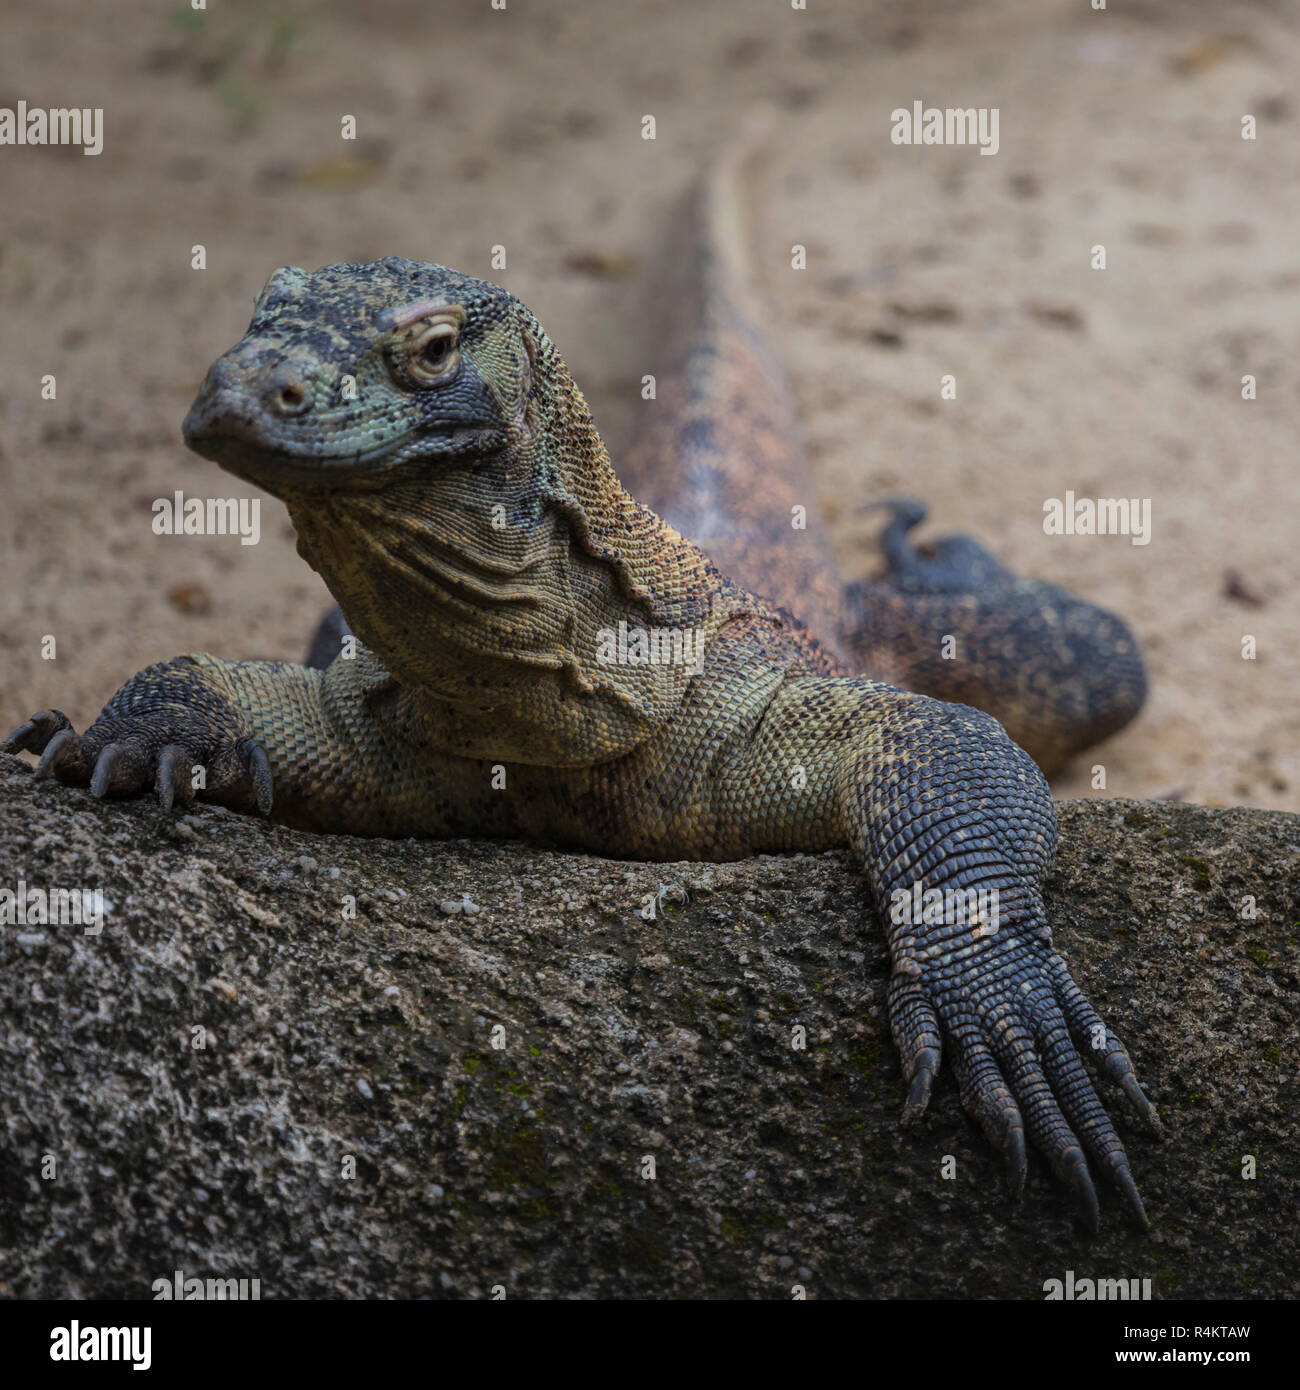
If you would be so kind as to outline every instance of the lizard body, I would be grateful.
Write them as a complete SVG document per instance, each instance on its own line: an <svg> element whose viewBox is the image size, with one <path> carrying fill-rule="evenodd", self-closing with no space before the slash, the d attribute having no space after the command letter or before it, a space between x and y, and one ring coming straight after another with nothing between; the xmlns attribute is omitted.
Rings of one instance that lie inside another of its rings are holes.
<svg viewBox="0 0 1300 1390"><path fill-rule="evenodd" d="M155 788L165 807L190 794L191 768L205 768L205 797L325 833L522 836L618 856L711 859L848 845L887 929L893 965L889 1016L910 1088L905 1121L923 1112L943 1054L951 1059L965 1106L1004 1154L1013 1193L1025 1182L1027 1139L1039 1148L1095 1229L1099 1209L1089 1165L1119 1187L1135 1220L1145 1220L1126 1156L1082 1058L1124 1090L1141 1116L1157 1124L1122 1045L1091 1009L1052 946L1039 888L1057 837L1053 805L1040 769L989 714L852 674L832 628L839 589L824 548L803 550L760 598L621 484L569 368L534 316L506 290L437 265L396 259L277 271L260 295L246 337L214 364L184 424L191 448L286 501L304 558L324 576L359 643L325 667L186 655L133 676L80 736L57 710L36 713L4 746L41 753L39 771L108 795ZM660 439L694 440L696 455L668 447L661 480L691 526L730 504L727 457L761 439L781 507L799 491L781 460L790 416L732 274L723 266L691 349L672 380ZM996 890L998 919L897 921L890 908L919 885L958 894ZM604 660L612 631L687 633L704 644L700 661ZM775 539L754 496L732 560L752 567ZM791 585L802 586L829 632L822 642L790 615ZM743 415L757 394L765 413Z"/></svg>

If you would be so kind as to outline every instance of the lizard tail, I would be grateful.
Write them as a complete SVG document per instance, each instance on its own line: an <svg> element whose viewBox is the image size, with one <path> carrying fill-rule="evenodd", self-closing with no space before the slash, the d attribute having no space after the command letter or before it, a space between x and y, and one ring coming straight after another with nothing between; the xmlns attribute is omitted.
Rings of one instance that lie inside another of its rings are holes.
<svg viewBox="0 0 1300 1390"><path fill-rule="evenodd" d="M670 343L669 361L659 366L654 399L643 401L639 427L618 465L619 476L634 496L703 549L720 569L755 594L798 616L830 653L838 656L843 590L830 556L829 538L807 468L790 391L782 366L760 329L761 315L753 285L756 277L745 208L745 186L757 157L769 144L773 120L754 116L692 191L685 211L687 255L679 254L662 270L656 304L664 326L654 340Z"/></svg>

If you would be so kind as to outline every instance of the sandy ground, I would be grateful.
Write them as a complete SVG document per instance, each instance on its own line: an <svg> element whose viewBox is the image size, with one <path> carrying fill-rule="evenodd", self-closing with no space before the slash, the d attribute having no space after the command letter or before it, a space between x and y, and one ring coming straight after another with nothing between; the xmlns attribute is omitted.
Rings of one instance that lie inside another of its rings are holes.
<svg viewBox="0 0 1300 1390"><path fill-rule="evenodd" d="M106 148L96 159L69 149L0 147L0 483L4 577L0 616L0 723L55 704L82 726L129 673L183 651L297 657L326 592L297 556L283 507L265 498L261 543L153 534L151 501L174 493L227 496L241 487L182 449L178 424L209 362L242 334L254 295L274 266L402 255L444 262L507 284L549 325L615 445L626 436L657 347L640 330L656 297L651 268L677 195L756 103L776 104L782 124L752 204L771 324L803 405L818 486L846 575L869 572L871 527L857 500L903 489L930 500L935 530L970 530L1018 570L1067 585L1125 615L1148 652L1153 696L1136 724L1056 781L1058 795L1090 794L1093 762L1105 765L1106 793L1295 809L1300 802L1297 481L1300 165L1297 7L1156 3L1101 12L1055 0L974 6L734 3L457 3L214 3L210 12L54 1L6 16L2 106L103 106ZM891 145L890 111L912 103L999 108L1000 151ZM1150 498L1153 539L1044 535L1043 501L1066 494ZM957 400L940 401L942 375L957 378ZM1256 115L1258 139L1240 139L1242 115ZM1258 400L1240 399L1245 373L1258 380ZM356 116L357 141L340 139L343 116ZM656 115L657 140L641 139L643 115ZM807 269L790 268L793 245L807 247ZM507 248L507 270L490 269L493 246ZM1089 267L1095 244L1107 247L1107 269ZM57 377L56 400L40 397L45 373Z"/></svg>

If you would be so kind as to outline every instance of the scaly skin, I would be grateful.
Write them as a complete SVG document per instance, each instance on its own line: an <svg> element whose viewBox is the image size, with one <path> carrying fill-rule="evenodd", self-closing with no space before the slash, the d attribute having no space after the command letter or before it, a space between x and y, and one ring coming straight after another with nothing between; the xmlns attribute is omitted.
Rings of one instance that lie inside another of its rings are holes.
<svg viewBox="0 0 1300 1390"><path fill-rule="evenodd" d="M165 806L190 793L192 768L206 768L205 797L329 833L522 836L623 857L712 859L849 845L888 932L893 965L890 1018L911 1089L904 1120L922 1113L945 1051L968 1109L1003 1153L1013 1194L1025 1181L1027 1136L1076 1195L1090 1228L1099 1216L1089 1163L1120 1189L1135 1220L1146 1220L1122 1147L1081 1058L1088 1055L1155 1125L1122 1044L1102 1026L1052 949L1040 892L1056 837L1053 805L1040 770L989 715L852 675L796 621L723 575L704 553L623 489L568 368L532 314L504 290L435 265L394 260L277 272L260 295L247 336L215 363L184 425L187 442L201 454L285 499L306 560L323 575L361 643L326 668L188 655L133 676L80 736L56 710L37 713L4 746L42 753L38 771L107 795L155 788ZM703 666L601 664L602 633L619 625L698 630L707 638ZM997 930L976 921L897 923L889 916L893 893L924 887L999 889Z"/></svg>

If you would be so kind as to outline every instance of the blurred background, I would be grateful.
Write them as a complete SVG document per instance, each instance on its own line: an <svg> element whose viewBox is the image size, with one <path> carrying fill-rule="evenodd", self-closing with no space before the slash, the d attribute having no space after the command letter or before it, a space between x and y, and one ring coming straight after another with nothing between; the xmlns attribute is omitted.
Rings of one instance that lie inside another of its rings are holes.
<svg viewBox="0 0 1300 1390"><path fill-rule="evenodd" d="M550 0L312 3L282 0L47 2L4 6L0 105L103 107L104 151L0 146L0 724L54 704L82 728L129 674L184 651L299 659L326 592L298 557L283 506L263 498L261 544L152 533L154 498L247 491L183 449L178 425L210 361L242 335L256 294L273 268L400 255L445 263L505 284L534 309L572 365L617 459L675 319L656 291L656 266L676 249L680 195L756 104L779 111L778 129L749 200L768 325L800 400L818 492L846 578L872 572L874 525L858 503L905 490L931 503L930 534L967 530L1018 571L1066 585L1125 616L1144 643L1153 693L1137 723L1056 779L1057 795L1132 795L1296 809L1300 801L1300 470L1296 430L1300 401L1300 19L1293 4L1126 3L1095 12L1086 0L992 0L981 5L768 0ZM1000 152L890 144L890 111L914 103L1000 108ZM1065 494L1151 498L1154 538L1045 536L1042 502ZM958 400L940 402L939 378L957 376ZM1093 245L1107 247L1107 270L1090 269ZM791 269L792 245L807 247L807 270ZM1258 400L1241 400L1244 374L1256 377ZM45 373L57 378L56 400L40 397ZM1257 139L1241 139L1242 116L1255 116Z"/></svg>

